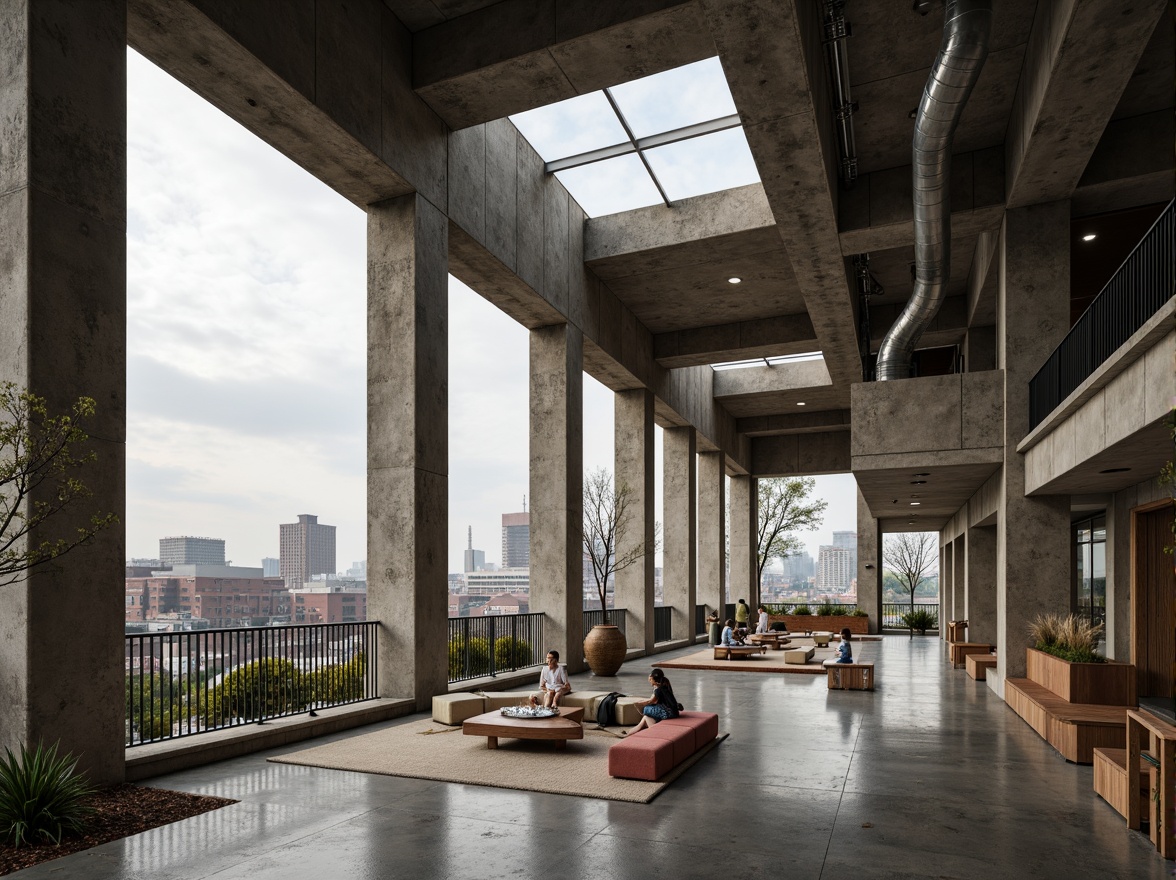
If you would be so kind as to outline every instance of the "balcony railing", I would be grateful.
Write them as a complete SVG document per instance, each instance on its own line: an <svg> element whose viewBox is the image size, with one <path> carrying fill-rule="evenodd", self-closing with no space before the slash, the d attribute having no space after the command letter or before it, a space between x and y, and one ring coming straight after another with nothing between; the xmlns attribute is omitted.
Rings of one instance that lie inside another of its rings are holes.
<svg viewBox="0 0 1176 880"><path fill-rule="evenodd" d="M585 609L583 613L584 617L584 633L585 639L593 627L603 623L603 616L600 609ZM609 609L609 623L617 626L622 634L626 634L626 609Z"/></svg>
<svg viewBox="0 0 1176 880"><path fill-rule="evenodd" d="M881 625L883 629L908 629L902 621L903 615L912 608L908 601L899 603L883 603L882 610L882 620ZM915 609L932 611L938 615L939 611L939 601L930 602L915 601ZM933 627L928 631L938 631L938 627Z"/></svg>
<svg viewBox="0 0 1176 880"><path fill-rule="evenodd" d="M540 665L544 662L547 649L543 640L543 613L538 613L491 615L479 617L452 617L448 619L448 681L455 682L489 676Z"/></svg>
<svg viewBox="0 0 1176 880"><path fill-rule="evenodd" d="M232 628L125 635L126 701L125 723L127 747L305 713L316 709L370 700L379 695L375 662L378 621L352 623Z"/></svg>
<svg viewBox="0 0 1176 880"><path fill-rule="evenodd" d="M1170 202L1150 229L1029 383L1030 430L1035 428L1108 359L1170 299L1176 290L1176 202Z"/></svg>
<svg viewBox="0 0 1176 880"><path fill-rule="evenodd" d="M659 606L654 608L654 639L655 643L670 641L672 637L672 618L673 608L668 606Z"/></svg>

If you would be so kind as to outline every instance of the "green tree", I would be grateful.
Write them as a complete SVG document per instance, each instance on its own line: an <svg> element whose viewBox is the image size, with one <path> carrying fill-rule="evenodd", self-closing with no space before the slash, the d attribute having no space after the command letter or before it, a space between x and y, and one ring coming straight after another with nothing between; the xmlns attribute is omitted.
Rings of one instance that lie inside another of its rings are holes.
<svg viewBox="0 0 1176 880"><path fill-rule="evenodd" d="M203 710L207 727L219 727L232 718L251 720L305 710L310 703L310 689L303 680L302 674L291 661L272 658L265 658L250 662L228 673L214 690Z"/></svg>
<svg viewBox="0 0 1176 880"><path fill-rule="evenodd" d="M119 521L114 514L93 513L87 525L65 530L58 537L32 538L44 534L47 521L93 494L76 475L84 466L97 460L94 451L78 452L88 437L78 424L95 413L95 401L89 397L79 397L68 415L50 416L45 400L6 381L0 384L0 586L25 580L29 571L39 569L78 546L89 542L98 532Z"/></svg>
<svg viewBox="0 0 1176 880"><path fill-rule="evenodd" d="M794 478L768 478L758 480L758 525L757 578L762 587L764 569L774 559L782 560L802 549L803 543L793 532L812 531L820 527L828 503L824 500L812 500L808 497L815 487L815 479L798 477Z"/></svg>

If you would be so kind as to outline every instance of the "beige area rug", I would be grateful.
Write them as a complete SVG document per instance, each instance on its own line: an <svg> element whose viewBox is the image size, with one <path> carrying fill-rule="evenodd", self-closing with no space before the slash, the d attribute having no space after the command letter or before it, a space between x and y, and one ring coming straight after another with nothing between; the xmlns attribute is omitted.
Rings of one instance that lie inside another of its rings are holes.
<svg viewBox="0 0 1176 880"><path fill-rule="evenodd" d="M569 741L565 749L557 751L552 743L500 738L498 750L488 750L486 738L462 735L460 727L448 727L430 720L409 723L268 759L273 762L334 769L640 803L650 802L727 736L723 734L657 783L609 777L607 770L607 750L619 740L619 735L585 726L583 741Z"/></svg>
<svg viewBox="0 0 1176 880"><path fill-rule="evenodd" d="M786 652L769 649L767 653L755 655L750 658L727 661L715 659L713 647L677 659L653 662L652 666L667 669L691 669L811 675L822 675L826 672L822 664L824 660L833 658L836 652L835 643L828 648L815 647L811 638L793 638L792 647L814 647L814 657L805 664L787 663L784 658ZM855 638L854 645L854 658L858 660L873 660L874 646L867 647Z"/></svg>

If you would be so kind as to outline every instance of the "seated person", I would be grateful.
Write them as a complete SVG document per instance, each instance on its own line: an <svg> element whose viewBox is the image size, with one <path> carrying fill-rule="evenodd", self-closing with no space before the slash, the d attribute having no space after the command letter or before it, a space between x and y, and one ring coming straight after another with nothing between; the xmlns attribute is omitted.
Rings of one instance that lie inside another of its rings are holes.
<svg viewBox="0 0 1176 880"><path fill-rule="evenodd" d="M530 698L530 704L558 708L560 699L572 691L566 669L559 664L559 652L551 649L546 656L546 664L541 672L538 692Z"/></svg>
<svg viewBox="0 0 1176 880"><path fill-rule="evenodd" d="M734 621L731 619L727 619L720 640L720 645L725 646L739 646L744 645L743 637L740 635L739 631L734 628Z"/></svg>
<svg viewBox="0 0 1176 880"><path fill-rule="evenodd" d="M642 707L643 716L636 726L626 731L623 735L629 735L652 726L660 721L678 717L681 707L677 701L669 681L664 675L663 670L655 668L649 675L649 682L654 688L654 693L649 699L635 704Z"/></svg>
<svg viewBox="0 0 1176 880"><path fill-rule="evenodd" d="M758 622L755 632L758 634L765 634L769 632L769 617L768 612L765 606L761 604L758 608Z"/></svg>
<svg viewBox="0 0 1176 880"><path fill-rule="evenodd" d="M851 631L847 628L843 628L841 632L841 639L837 651L836 663L853 663L851 640Z"/></svg>

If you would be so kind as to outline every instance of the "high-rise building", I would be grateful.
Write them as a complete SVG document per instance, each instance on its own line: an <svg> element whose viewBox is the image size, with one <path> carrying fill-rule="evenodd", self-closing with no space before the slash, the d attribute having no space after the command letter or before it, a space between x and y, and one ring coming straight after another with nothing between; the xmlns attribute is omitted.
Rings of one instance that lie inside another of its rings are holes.
<svg viewBox="0 0 1176 880"><path fill-rule="evenodd" d="M806 551L800 551L799 553L786 557L783 562L783 575L786 583L804 582L815 575L815 565L812 555Z"/></svg>
<svg viewBox="0 0 1176 880"><path fill-rule="evenodd" d="M855 574L850 577L856 577L857 561L857 531L833 531L833 546L845 548L851 551L852 555L852 570Z"/></svg>
<svg viewBox="0 0 1176 880"><path fill-rule="evenodd" d="M159 558L162 565L225 565L225 540L203 537L182 536L163 537L159 541L160 551Z"/></svg>
<svg viewBox="0 0 1176 880"><path fill-rule="evenodd" d="M854 562L855 552L843 546L829 545L820 545L818 554L816 588L825 593L842 593L848 591L856 574Z"/></svg>
<svg viewBox="0 0 1176 880"><path fill-rule="evenodd" d="M262 567L264 577L280 577L280 561L278 558L266 557L262 559Z"/></svg>
<svg viewBox="0 0 1176 880"><path fill-rule="evenodd" d="M289 588L300 588L315 575L335 573L336 567L336 527L319 523L316 515L303 514L298 516L298 523L280 524L280 557L279 566L280 574Z"/></svg>
<svg viewBox="0 0 1176 880"><path fill-rule="evenodd" d="M485 551L474 549L472 545L472 526L469 527L468 545L465 551L464 558L464 565L463 570L465 573L476 572L485 570Z"/></svg>
<svg viewBox="0 0 1176 880"><path fill-rule="evenodd" d="M508 513L502 515L502 568L529 568L529 513L524 511L519 513Z"/></svg>

